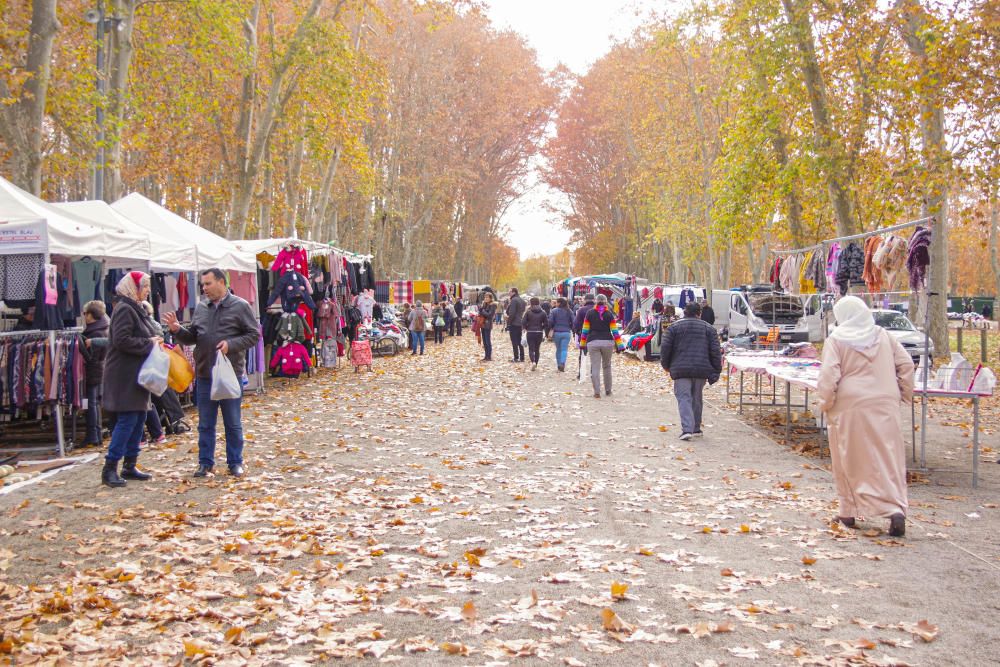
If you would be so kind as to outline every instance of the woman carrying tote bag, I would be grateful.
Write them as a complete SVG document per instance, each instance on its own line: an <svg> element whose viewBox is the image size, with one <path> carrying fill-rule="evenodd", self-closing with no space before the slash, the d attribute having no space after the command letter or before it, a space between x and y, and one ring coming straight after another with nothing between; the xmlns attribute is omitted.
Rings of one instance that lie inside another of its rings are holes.
<svg viewBox="0 0 1000 667"><path fill-rule="evenodd" d="M104 388L103 409L116 413L117 419L111 437L102 474L102 484L112 487L124 487L127 479L146 480L152 477L136 467L146 415L151 403L149 391L139 384L137 379L141 367L153 348L163 342L162 338L140 304L150 294L150 275L134 270L125 275L116 287L118 301L112 313L103 379ZM118 462L123 459L122 475L118 474Z"/></svg>

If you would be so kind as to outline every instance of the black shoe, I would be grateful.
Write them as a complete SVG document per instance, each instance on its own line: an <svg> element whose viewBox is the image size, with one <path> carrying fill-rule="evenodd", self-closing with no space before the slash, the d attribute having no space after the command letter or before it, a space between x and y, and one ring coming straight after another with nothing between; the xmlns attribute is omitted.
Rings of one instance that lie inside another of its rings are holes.
<svg viewBox="0 0 1000 667"><path fill-rule="evenodd" d="M606 396L608 396L612 395L612 391L611 390L607 390L605 393Z"/></svg>
<svg viewBox="0 0 1000 667"><path fill-rule="evenodd" d="M242 477L244 474L244 467L240 464L229 467L229 472L231 476L236 477Z"/></svg>
<svg viewBox="0 0 1000 667"><path fill-rule="evenodd" d="M118 475L118 465L117 461L113 463L106 461L102 471L102 484L114 488L118 488L126 486L127 482Z"/></svg>
<svg viewBox="0 0 1000 667"><path fill-rule="evenodd" d="M151 479L153 475L143 472L137 468L137 457L124 457L121 476L126 479L130 479L144 481Z"/></svg>
<svg viewBox="0 0 1000 667"><path fill-rule="evenodd" d="M206 477L213 472L213 466L199 464L198 468L193 475L193 477L200 478Z"/></svg>
<svg viewBox="0 0 1000 667"><path fill-rule="evenodd" d="M888 533L890 537L901 537L905 536L905 516L900 513L890 516L890 525Z"/></svg>
<svg viewBox="0 0 1000 667"><path fill-rule="evenodd" d="M838 516L837 519L842 525L848 528L852 528L852 529L856 527L856 521L854 517L842 517Z"/></svg>
<svg viewBox="0 0 1000 667"><path fill-rule="evenodd" d="M181 434L187 432L191 430L190 426L182 419L175 422L171 425L174 434Z"/></svg>

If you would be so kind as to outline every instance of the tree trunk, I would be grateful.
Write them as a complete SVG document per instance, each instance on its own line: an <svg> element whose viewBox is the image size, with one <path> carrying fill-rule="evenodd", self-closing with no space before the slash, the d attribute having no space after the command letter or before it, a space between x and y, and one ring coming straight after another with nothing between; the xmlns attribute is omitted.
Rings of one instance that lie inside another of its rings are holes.
<svg viewBox="0 0 1000 667"><path fill-rule="evenodd" d="M810 102L814 126L815 142L819 155L827 161L824 176L829 196L836 218L838 236L848 236L858 232L856 214L850 193L851 171L832 123L828 99L817 56L810 14L811 0L781 0L801 59L800 66Z"/></svg>
<svg viewBox="0 0 1000 667"><path fill-rule="evenodd" d="M989 245L990 261L995 283L995 294L1000 298L1000 201L998 201L997 180L992 178L989 188ZM993 306L997 308L1000 304ZM995 312L994 317L998 317Z"/></svg>
<svg viewBox="0 0 1000 667"><path fill-rule="evenodd" d="M0 113L0 134L11 152L9 172L13 184L37 196L41 196L42 146L47 90L50 80L52 50L55 36L60 27L57 18L57 0L33 0L27 50L23 71L28 77L20 91L14 92L9 89L5 80L0 76L0 99L6 100L15 99L14 103L4 104Z"/></svg>
<svg viewBox="0 0 1000 667"><path fill-rule="evenodd" d="M950 349L948 330L947 306L949 269L948 252L948 182L951 155L946 145L944 115L940 78L929 58L924 38L928 17L918 0L896 0L894 9L899 12L898 28L916 65L919 77L914 86L920 99L920 126L925 175L925 215L934 216L933 239L930 250L931 259L929 288L931 293L928 305L930 309L929 333L938 356L948 356Z"/></svg>
<svg viewBox="0 0 1000 667"><path fill-rule="evenodd" d="M122 137L124 129L130 69L134 53L132 37L136 19L135 15L138 0L116 0L113 4L113 16L121 19L119 26L110 32L111 54L109 66L105 124L105 161L104 200L110 202L116 201L124 195L122 184Z"/></svg>

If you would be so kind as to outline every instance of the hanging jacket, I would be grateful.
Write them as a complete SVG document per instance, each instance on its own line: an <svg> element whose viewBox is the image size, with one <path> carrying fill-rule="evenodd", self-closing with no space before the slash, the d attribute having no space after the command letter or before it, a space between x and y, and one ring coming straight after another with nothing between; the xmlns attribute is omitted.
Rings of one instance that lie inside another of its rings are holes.
<svg viewBox="0 0 1000 667"><path fill-rule="evenodd" d="M919 290L923 288L926 282L927 270L930 264L930 245L932 241L932 229L918 226L909 242L906 262L906 266L910 274L909 285L912 290Z"/></svg>
<svg viewBox="0 0 1000 667"><path fill-rule="evenodd" d="M267 308L280 298L283 312L295 312L299 301L314 309L316 306L309 292L308 281L303 275L294 271L287 271L280 277L266 304Z"/></svg>
<svg viewBox="0 0 1000 667"><path fill-rule="evenodd" d="M837 285L840 290L841 295L847 294L850 285L864 284L863 276L864 270L864 252L857 243L850 242L841 250L836 278Z"/></svg>
<svg viewBox="0 0 1000 667"><path fill-rule="evenodd" d="M270 369L276 376L296 378L311 366L309 355L305 347L299 343L294 342L281 345L275 352L271 360Z"/></svg>
<svg viewBox="0 0 1000 667"><path fill-rule="evenodd" d="M304 275L308 275L308 262L306 250L302 248L290 247L292 248L282 249L271 265L271 270L276 272L279 276L283 276L287 272L292 271Z"/></svg>
<svg viewBox="0 0 1000 667"><path fill-rule="evenodd" d="M276 334L278 341L288 341L301 342L306 340L306 332L308 328L306 323L302 316L297 313L284 313L281 315Z"/></svg>
<svg viewBox="0 0 1000 667"><path fill-rule="evenodd" d="M322 300L318 305L317 310L317 325L316 334L319 339L328 339L337 337L338 324L340 316L340 309L337 303L331 299L327 298Z"/></svg>
<svg viewBox="0 0 1000 667"><path fill-rule="evenodd" d="M902 268L906 260L907 250L907 241L893 233L877 250L873 258L874 264L882 271L884 288L891 289L898 273Z"/></svg>
<svg viewBox="0 0 1000 667"><path fill-rule="evenodd" d="M814 281L811 276L811 269L815 251L808 251L805 255L799 268L798 283L798 293L803 294L810 294L816 292L816 286Z"/></svg>
<svg viewBox="0 0 1000 667"><path fill-rule="evenodd" d="M881 270L875 265L874 258L875 254L882 244L882 240L880 236L871 236L865 242L863 278L867 289L870 293L878 293L883 291L883 280Z"/></svg>

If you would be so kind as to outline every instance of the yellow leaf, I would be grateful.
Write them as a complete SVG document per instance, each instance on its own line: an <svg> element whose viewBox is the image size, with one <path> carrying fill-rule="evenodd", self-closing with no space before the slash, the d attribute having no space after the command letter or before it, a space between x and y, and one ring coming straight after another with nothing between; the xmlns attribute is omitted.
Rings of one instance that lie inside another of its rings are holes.
<svg viewBox="0 0 1000 667"><path fill-rule="evenodd" d="M224 637L224 641L231 644L235 644L239 639L243 632L243 628L239 627L233 627L226 631Z"/></svg>
<svg viewBox="0 0 1000 667"><path fill-rule="evenodd" d="M741 524L740 528L740 532L743 533L748 533L750 532L750 528L749 526L745 524Z"/></svg>
<svg viewBox="0 0 1000 667"><path fill-rule="evenodd" d="M730 577L734 576L734 572L729 568L724 568L721 572L721 576L726 577Z"/></svg>
<svg viewBox="0 0 1000 667"><path fill-rule="evenodd" d="M712 532L712 528L708 526L704 526L702 529L702 532L706 534L710 533Z"/></svg>
<svg viewBox="0 0 1000 667"><path fill-rule="evenodd" d="M480 567L480 559L475 553L471 552L465 552L464 556L469 565L475 567Z"/></svg>
<svg viewBox="0 0 1000 667"><path fill-rule="evenodd" d="M668 430L666 425L660 425L657 429L661 432L665 432Z"/></svg>
<svg viewBox="0 0 1000 667"><path fill-rule="evenodd" d="M816 563L817 559L815 557L807 556L803 556L801 560L804 565L810 566Z"/></svg>
<svg viewBox="0 0 1000 667"><path fill-rule="evenodd" d="M628 589L628 584L620 583L616 581L611 583L611 595L612 599L616 600L620 600L625 599L626 593Z"/></svg>
<svg viewBox="0 0 1000 667"><path fill-rule="evenodd" d="M410 499L410 503L415 504L421 504L425 501L424 500L421 496L416 496Z"/></svg>
<svg viewBox="0 0 1000 667"><path fill-rule="evenodd" d="M458 644L447 642L440 644L440 649L446 653L453 655L468 655L469 651L467 647L463 644Z"/></svg>
<svg viewBox="0 0 1000 667"><path fill-rule="evenodd" d="M635 628L621 620L611 608L606 608L601 611L602 626L606 631L613 632L618 632L630 634Z"/></svg>
<svg viewBox="0 0 1000 667"><path fill-rule="evenodd" d="M461 611L463 619L470 623L475 622L478 615L478 611L475 606L473 601L470 600L464 604Z"/></svg>

